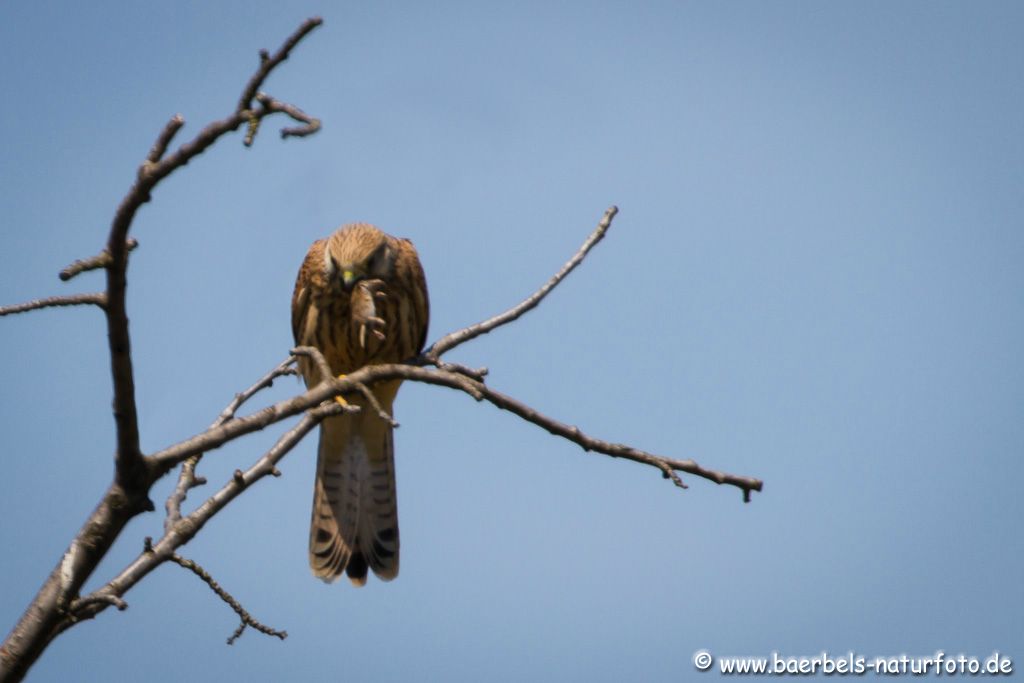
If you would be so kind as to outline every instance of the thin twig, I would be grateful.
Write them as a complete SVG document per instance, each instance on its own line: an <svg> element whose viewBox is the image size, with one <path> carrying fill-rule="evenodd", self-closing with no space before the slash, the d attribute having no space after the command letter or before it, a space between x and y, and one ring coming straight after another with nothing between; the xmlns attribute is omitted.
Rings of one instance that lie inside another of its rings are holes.
<svg viewBox="0 0 1024 683"><path fill-rule="evenodd" d="M85 259L76 260L61 271L58 276L63 281L67 281L79 274L88 271L108 267L112 262L110 254L107 250L105 250L96 255ZM132 251L138 246L138 242L133 238L129 238L126 244L126 248L128 252Z"/></svg>
<svg viewBox="0 0 1024 683"><path fill-rule="evenodd" d="M256 98L266 111L272 113L283 113L305 125L282 128L280 132L282 139L290 137L304 137L317 132L321 127L320 119L310 116L294 105L281 102L263 93L257 93ZM251 139L247 134L247 140ZM251 141L246 143L251 144Z"/></svg>
<svg viewBox="0 0 1024 683"><path fill-rule="evenodd" d="M0 317L44 308L83 305L95 305L102 309L106 307L107 299L105 293L90 293L84 294L57 296L34 300L24 303L0 307Z"/></svg>
<svg viewBox="0 0 1024 683"><path fill-rule="evenodd" d="M68 611L73 616L78 612L87 607L94 604L102 604L106 606L114 606L120 611L126 610L128 605L123 599L117 596L107 595L98 595L95 594L79 599L71 603Z"/></svg>
<svg viewBox="0 0 1024 683"><path fill-rule="evenodd" d="M360 382L355 383L356 388L374 410L381 419L388 423L394 428L398 428L400 425L380 404L375 394L370 390L368 386Z"/></svg>
<svg viewBox="0 0 1024 683"><path fill-rule="evenodd" d="M305 358L312 362L318 371L322 381L327 381L331 379L334 374L322 353L314 347L310 346L298 346L290 350L291 354Z"/></svg>
<svg viewBox="0 0 1024 683"><path fill-rule="evenodd" d="M234 399L230 402L211 425L212 428L223 424L234 417L237 411L244 403L263 390L272 387L275 379L288 375L295 374L293 366L296 360L292 357L288 357L247 389L235 395Z"/></svg>
<svg viewBox="0 0 1024 683"><path fill-rule="evenodd" d="M271 628L254 619L244 607L232 596L201 566L194 561L183 557L175 553L171 553L168 559L193 573L206 583L215 593L218 597L232 608L241 620L241 625L227 641L230 646L239 637L246 626L251 627L267 635L273 636L283 640L287 637L287 632Z"/></svg>
<svg viewBox="0 0 1024 683"><path fill-rule="evenodd" d="M239 625L232 634L232 635L228 637L227 642L228 645L233 645L236 640L242 635L247 625L245 621L240 621Z"/></svg>
<svg viewBox="0 0 1024 683"><path fill-rule="evenodd" d="M181 519L181 506L186 499L189 490L207 484L206 478L196 475L195 470L202 457L201 453L192 456L182 463L177 482L174 489L165 502L165 517L164 526L167 530Z"/></svg>
<svg viewBox="0 0 1024 683"><path fill-rule="evenodd" d="M319 17L311 17L303 22L293 34L287 38L281 47L272 55L268 54L266 50L260 50L260 66L256 73L252 76L243 91L237 106L238 112L250 109L252 100L260 89L265 79L276 66L288 58L290 51L311 31L322 24L323 20Z"/></svg>
<svg viewBox="0 0 1024 683"><path fill-rule="evenodd" d="M205 478L195 476L195 469L203 453L198 453L183 462L175 488L165 503L166 514L164 523L165 529L169 529L181 519L181 506L186 499L189 490L206 483ZM263 376L247 389L235 395L233 399L218 416L211 425L211 429L222 425L233 418L240 407L257 393L272 386L276 378L293 373L294 357L289 357Z"/></svg>
<svg viewBox="0 0 1024 683"><path fill-rule="evenodd" d="M463 343L517 319L526 312L534 308L570 273L581 263L591 249L604 237L618 211L617 206L611 206L605 213L599 224L568 262L546 283L540 289L516 306L496 316L447 335L436 342L422 354L429 362L433 362L448 351Z"/></svg>
<svg viewBox="0 0 1024 683"><path fill-rule="evenodd" d="M464 375L479 382L483 382L489 371L487 367L471 368L460 364L442 360L438 358L427 359L429 364L433 365L439 369Z"/></svg>
<svg viewBox="0 0 1024 683"><path fill-rule="evenodd" d="M146 159L149 163L154 164L160 161L163 157L170 143L175 135L183 126L185 122L184 117L180 114L175 114L168 122L157 138Z"/></svg>

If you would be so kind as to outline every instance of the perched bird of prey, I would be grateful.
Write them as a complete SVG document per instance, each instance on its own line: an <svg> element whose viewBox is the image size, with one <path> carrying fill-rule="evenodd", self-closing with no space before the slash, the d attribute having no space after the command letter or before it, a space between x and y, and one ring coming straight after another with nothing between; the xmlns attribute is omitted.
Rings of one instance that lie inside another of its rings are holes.
<svg viewBox="0 0 1024 683"><path fill-rule="evenodd" d="M367 364L399 362L415 356L424 346L428 323L429 309L426 281L415 248L409 240L392 237L368 223L348 224L312 245L298 273L292 303L292 324L295 343L319 348L334 375L348 374ZM362 410L329 418L321 423L308 556L313 574L330 583L345 572L355 585L365 585L369 568L382 580L394 579L399 570L399 544L392 427L362 396L354 393L346 399ZM401 380L390 380L370 387L383 410L390 414ZM321 382L320 370L308 359L300 359L300 370L308 388Z"/></svg>

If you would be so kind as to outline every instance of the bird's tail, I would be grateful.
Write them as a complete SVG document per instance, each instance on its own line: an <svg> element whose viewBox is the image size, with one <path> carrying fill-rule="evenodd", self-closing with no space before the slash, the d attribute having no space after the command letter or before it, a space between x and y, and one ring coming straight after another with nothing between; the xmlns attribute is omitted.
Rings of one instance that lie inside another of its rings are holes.
<svg viewBox="0 0 1024 683"><path fill-rule="evenodd" d="M327 419L321 424L316 478L309 545L309 559L313 574L329 583L345 572L355 585L365 585L369 568L381 579L390 580L397 576L399 565L399 541L392 427L367 406L361 412Z"/></svg>

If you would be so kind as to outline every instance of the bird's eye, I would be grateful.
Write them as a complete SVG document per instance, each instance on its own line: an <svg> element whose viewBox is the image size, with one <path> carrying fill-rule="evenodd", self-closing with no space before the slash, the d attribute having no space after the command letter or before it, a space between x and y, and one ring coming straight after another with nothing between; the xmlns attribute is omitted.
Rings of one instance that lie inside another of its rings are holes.
<svg viewBox="0 0 1024 683"><path fill-rule="evenodd" d="M376 250L370 257L367 262L367 272L379 275L384 266L385 250L386 246L383 246Z"/></svg>

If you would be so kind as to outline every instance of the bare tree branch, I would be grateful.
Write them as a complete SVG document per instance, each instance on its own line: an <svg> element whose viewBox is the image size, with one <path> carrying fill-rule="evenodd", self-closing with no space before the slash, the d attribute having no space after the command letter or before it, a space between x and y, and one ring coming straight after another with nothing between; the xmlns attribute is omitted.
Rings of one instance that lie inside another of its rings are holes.
<svg viewBox="0 0 1024 683"><path fill-rule="evenodd" d="M57 296L34 300L24 303L0 307L0 317L50 307L59 307L81 305L94 305L104 309L106 305L106 295L102 293L92 293L73 295Z"/></svg>

